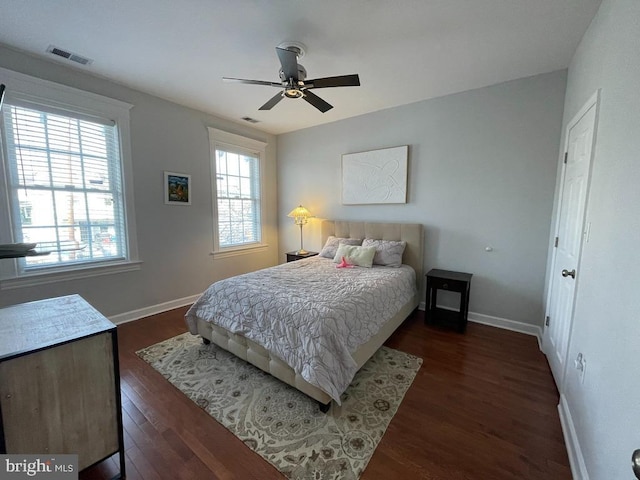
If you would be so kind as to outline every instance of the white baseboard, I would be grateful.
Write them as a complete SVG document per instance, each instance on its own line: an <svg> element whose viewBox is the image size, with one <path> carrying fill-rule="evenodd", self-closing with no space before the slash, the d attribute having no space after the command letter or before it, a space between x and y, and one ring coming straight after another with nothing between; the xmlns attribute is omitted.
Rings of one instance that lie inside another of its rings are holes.
<svg viewBox="0 0 640 480"><path fill-rule="evenodd" d="M469 312L468 316L468 320L477 323L492 326L530 335L535 336L538 342L539 349L542 349L542 331L541 327L513 320L481 314L473 312Z"/></svg>
<svg viewBox="0 0 640 480"><path fill-rule="evenodd" d="M109 320L115 324L120 324L125 323L149 316L161 313L170 310L192 304L201 296L199 294L174 300L132 311L119 314L109 317Z"/></svg>
<svg viewBox="0 0 640 480"><path fill-rule="evenodd" d="M558 408L563 434L572 472L572 476L574 480L589 480L589 477L584 459L580 447L575 428L565 396L561 394Z"/></svg>
<svg viewBox="0 0 640 480"><path fill-rule="evenodd" d="M486 325L535 336L537 339L540 350L542 350L542 331L541 327L513 320L486 315L474 312L468 312L468 321ZM425 310L426 306L426 302L421 302L419 306L419 310ZM449 310L456 310L449 307L438 305L438 308Z"/></svg>

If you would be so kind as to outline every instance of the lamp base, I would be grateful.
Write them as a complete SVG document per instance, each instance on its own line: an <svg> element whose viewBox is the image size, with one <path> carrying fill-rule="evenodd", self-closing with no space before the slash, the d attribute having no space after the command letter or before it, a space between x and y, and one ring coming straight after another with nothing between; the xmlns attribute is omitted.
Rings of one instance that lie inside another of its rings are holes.
<svg viewBox="0 0 640 480"><path fill-rule="evenodd" d="M298 255L305 255L309 253L309 252L303 249L299 249L296 253Z"/></svg>

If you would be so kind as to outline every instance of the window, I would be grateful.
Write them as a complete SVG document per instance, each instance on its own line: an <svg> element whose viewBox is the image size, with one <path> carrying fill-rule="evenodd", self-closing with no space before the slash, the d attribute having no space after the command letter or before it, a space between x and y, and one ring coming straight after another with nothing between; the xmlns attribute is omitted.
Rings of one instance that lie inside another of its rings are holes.
<svg viewBox="0 0 640 480"><path fill-rule="evenodd" d="M0 227L10 225L11 239L4 233L0 243L20 242L37 243L37 250L51 252L44 256L32 256L19 259L9 268L2 265L2 279L123 264L136 259L135 236L132 219L128 219L128 200L125 194L125 166L129 166L128 141L128 106L119 102L0 69L1 75L26 77L27 82L7 81L7 94L0 118L2 137L7 206L0 204Z"/></svg>
<svg viewBox="0 0 640 480"><path fill-rule="evenodd" d="M261 163L265 153L266 144L258 141L210 128L211 157L214 219L214 255L226 252L236 252L263 246L262 241L262 208Z"/></svg>
<svg viewBox="0 0 640 480"><path fill-rule="evenodd" d="M107 259L125 259L127 255L120 162L115 125L105 125L76 118L13 105L7 102L4 108L3 120L5 125L9 175L9 193L13 205L18 207L20 214L14 217L13 228L15 239L21 242L36 242L40 251L51 251L48 256L26 257L24 267L26 271L43 266L75 264Z"/></svg>
<svg viewBox="0 0 640 480"><path fill-rule="evenodd" d="M216 175L218 239L221 248L246 245L260 242L261 238L260 225L260 196L259 173L259 158L230 151L228 149L216 148Z"/></svg>

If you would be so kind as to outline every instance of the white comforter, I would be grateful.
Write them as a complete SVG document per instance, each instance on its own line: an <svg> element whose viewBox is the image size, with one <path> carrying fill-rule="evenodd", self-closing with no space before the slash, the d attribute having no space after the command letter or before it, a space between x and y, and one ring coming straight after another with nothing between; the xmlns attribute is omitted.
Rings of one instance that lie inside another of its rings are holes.
<svg viewBox="0 0 640 480"><path fill-rule="evenodd" d="M309 383L321 389L339 403L341 394L351 382L357 368L351 353L377 333L380 327L397 313L416 293L414 269L405 265L400 267L338 268L330 259L313 257L219 281L211 285L188 311L185 318L191 333L197 334L196 317L209 321L234 333L241 334L267 349L288 364Z"/></svg>

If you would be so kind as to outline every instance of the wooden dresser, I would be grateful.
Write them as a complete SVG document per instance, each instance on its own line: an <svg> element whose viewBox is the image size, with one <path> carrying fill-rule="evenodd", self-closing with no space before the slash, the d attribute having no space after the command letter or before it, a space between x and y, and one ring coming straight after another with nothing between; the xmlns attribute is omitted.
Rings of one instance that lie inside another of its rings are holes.
<svg viewBox="0 0 640 480"><path fill-rule="evenodd" d="M118 452L120 461L120 478L125 478L124 453L116 326L78 295L72 295L0 308L0 453L43 454L78 454L78 469L82 470Z"/></svg>

